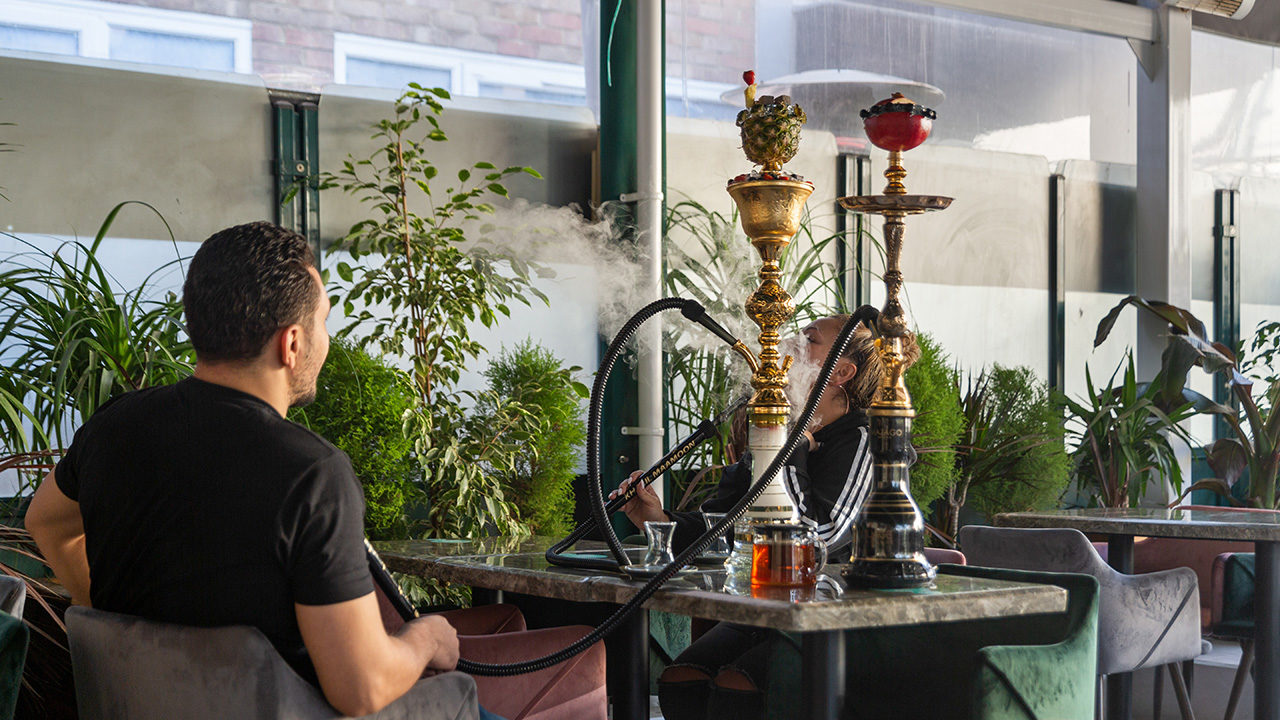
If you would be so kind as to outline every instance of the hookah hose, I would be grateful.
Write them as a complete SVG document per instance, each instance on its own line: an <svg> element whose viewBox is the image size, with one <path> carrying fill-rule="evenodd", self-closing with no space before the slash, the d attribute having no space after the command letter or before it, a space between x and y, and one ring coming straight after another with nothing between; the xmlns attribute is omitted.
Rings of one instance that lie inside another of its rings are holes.
<svg viewBox="0 0 1280 720"><path fill-rule="evenodd" d="M606 509L603 502L599 473L599 419L604 387L618 358L637 329L655 314L666 310L680 309L683 316L701 325L732 347L742 342L707 315L703 306L696 301L679 298L664 298L649 304L636 313L615 335L601 364L592 390L588 429L588 484L592 491L592 518L575 529L571 535L547 550L548 563L617 572L628 560L607 518L607 514L617 510L635 495L639 483L634 484L627 493L617 498ZM368 564L375 583L402 619L408 621L420 616L415 607L405 596L372 546L366 538L365 543ZM748 400L744 397L713 419L703 421L693 433L659 461L642 479L646 485L661 475L700 442L712 436L723 420ZM568 558L559 553L577 542L592 529L601 525L606 528L615 560L599 558Z"/></svg>
<svg viewBox="0 0 1280 720"><path fill-rule="evenodd" d="M564 661L587 649L610 632L625 618L640 607L681 568L706 549L715 538L723 534L737 521L765 490L772 479L804 439L803 431L812 419L824 390L857 325L864 321L873 329L878 312L873 306L861 306L842 326L816 379L805 406L786 442L758 480L716 525L706 531L615 612L590 633L563 649L543 657L511 664L489 664L460 659L457 665L459 671L478 676L510 676L539 671ZM589 486L591 491L593 516L612 546L616 546L621 557L621 546L606 519L598 470L600 393L593 391L588 443ZM654 313L691 301L664 299L648 305L623 328L632 332ZM613 345L596 378L597 389L601 389L617 357Z"/></svg>
<svg viewBox="0 0 1280 720"><path fill-rule="evenodd" d="M637 479L626 491L609 502L605 508L605 517L620 509L637 494L641 486L647 486L660 477L699 444L715 435L719 426L748 402L750 396L744 395L716 416L702 421L694 431ZM617 563L610 559L563 555L564 551L575 544L596 527L594 517L583 522L566 537L553 545L546 551L545 558L551 564L559 566L612 571L616 572L620 570Z"/></svg>

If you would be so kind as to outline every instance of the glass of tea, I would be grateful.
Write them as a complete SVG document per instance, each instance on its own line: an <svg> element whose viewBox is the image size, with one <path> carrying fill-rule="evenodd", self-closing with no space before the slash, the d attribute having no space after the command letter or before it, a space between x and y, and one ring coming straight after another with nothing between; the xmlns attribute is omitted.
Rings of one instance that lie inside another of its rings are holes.
<svg viewBox="0 0 1280 720"><path fill-rule="evenodd" d="M751 582L753 586L772 586L789 587L814 585L827 560L827 550L825 544L813 529L805 525L765 523L753 526Z"/></svg>

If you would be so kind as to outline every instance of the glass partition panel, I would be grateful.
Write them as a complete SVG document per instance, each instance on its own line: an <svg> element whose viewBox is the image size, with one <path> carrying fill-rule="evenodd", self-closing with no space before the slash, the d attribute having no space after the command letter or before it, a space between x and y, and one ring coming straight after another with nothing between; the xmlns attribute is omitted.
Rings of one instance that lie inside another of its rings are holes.
<svg viewBox="0 0 1280 720"><path fill-rule="evenodd" d="M0 129L0 140L13 144L13 151L2 155L5 202L0 202L0 226L12 232L91 238L109 211L120 202L139 200L158 209L179 241L199 241L220 228L243 222L276 218L268 97L261 84L246 78L234 83L9 57L0 59L0 120L14 124ZM110 232L115 236L168 241L169 234L150 212L123 212Z"/></svg>
<svg viewBox="0 0 1280 720"><path fill-rule="evenodd" d="M1044 157L925 145L904 155L908 192L952 196L956 199L947 210L907 218L902 262L908 309L920 331L931 333L964 371L974 373L991 364L1031 367L1042 379L1047 376L1049 316L1048 291L1048 164ZM880 190L887 161L884 152L872 153L873 187ZM873 304L883 303L883 285L872 283ZM878 243L883 227L877 218L870 225Z"/></svg>
<svg viewBox="0 0 1280 720"><path fill-rule="evenodd" d="M1280 244L1276 240L1276 228L1280 228L1280 179L1246 177L1240 183L1239 234L1239 246L1241 254L1241 336L1248 344L1260 323L1280 321ZM1252 373L1253 377L1260 378L1280 371L1280 362L1273 367Z"/></svg>
<svg viewBox="0 0 1280 720"><path fill-rule="evenodd" d="M1038 155L1054 160L1071 158L1130 163L1135 162L1134 57L1124 41L896 0L845 0L841 1L763 0L755 3L755 66L766 93L788 92L808 111L811 127L830 130L852 148L866 148L858 111L896 90L939 111L932 143ZM728 63L749 59L708 53L691 40L685 43L685 55L700 59L696 77L737 84L742 67ZM722 64L718 72L702 66L715 60ZM673 50L668 50L668 72L672 73Z"/></svg>
<svg viewBox="0 0 1280 720"><path fill-rule="evenodd" d="M1124 360L1125 353L1135 345L1137 334L1137 313L1127 312L1120 316L1107 341L1093 349L1097 325L1112 306L1136 290L1136 171L1132 166L1070 161L1062 164L1065 187L1064 253L1065 257L1065 392L1074 397L1084 397L1086 390L1086 367L1095 387L1103 386Z"/></svg>

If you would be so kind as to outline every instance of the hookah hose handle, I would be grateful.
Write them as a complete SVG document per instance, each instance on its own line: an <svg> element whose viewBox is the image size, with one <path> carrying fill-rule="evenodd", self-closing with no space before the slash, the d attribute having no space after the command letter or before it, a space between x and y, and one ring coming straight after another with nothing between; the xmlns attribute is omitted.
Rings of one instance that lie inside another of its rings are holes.
<svg viewBox="0 0 1280 720"><path fill-rule="evenodd" d="M715 526L709 529L680 554L613 614L587 635L563 649L544 657L511 664L486 664L460 659L456 669L470 674L484 676L507 676L539 671L564 661L585 650L614 629L622 619L638 609L682 567L707 548L714 538L724 534L730 526L738 520L765 490L774 477L804 439L803 430L813 418L820 398L857 325L864 322L873 328L879 312L872 306L862 306L847 320L835 339L795 426L781 449L758 480ZM592 511L603 516L604 505L601 501Z"/></svg>
<svg viewBox="0 0 1280 720"><path fill-rule="evenodd" d="M364 541L369 568L374 582L383 593L399 616L406 622L420 616L418 611L405 595L390 573L388 569L367 538Z"/></svg>
<svg viewBox="0 0 1280 720"><path fill-rule="evenodd" d="M748 397L744 395L715 417L703 420L694 431L632 483L625 492L611 500L605 508L606 515L618 511L638 493L641 486L648 486L660 477L698 445L714 436L719 426L731 415L746 404ZM596 527L594 518L588 518L563 539L551 546L546 552L545 557L549 563L558 566L594 569L616 570L618 566L609 560L565 556L563 551L575 544Z"/></svg>

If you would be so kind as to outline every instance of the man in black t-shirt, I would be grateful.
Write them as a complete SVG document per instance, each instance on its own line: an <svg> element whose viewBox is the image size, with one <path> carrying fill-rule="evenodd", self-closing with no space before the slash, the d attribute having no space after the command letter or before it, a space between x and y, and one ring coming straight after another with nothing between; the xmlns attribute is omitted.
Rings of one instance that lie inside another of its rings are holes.
<svg viewBox="0 0 1280 720"><path fill-rule="evenodd" d="M328 701L343 714L358 716L375 712L407 691L427 669L453 670L458 658L457 634L443 617L429 616L410 622L392 636L383 629L363 545L363 496L347 456L323 438L284 418L288 408L310 402L330 343L324 323L330 307L305 238L266 222L225 229L207 239L192 259L183 291L188 330L198 358L194 376L171 386L152 388L124 395L103 406L76 434L72 445L35 494L25 522L55 572L77 603L160 621L199 626L248 625L259 627L298 672L318 682Z"/></svg>

